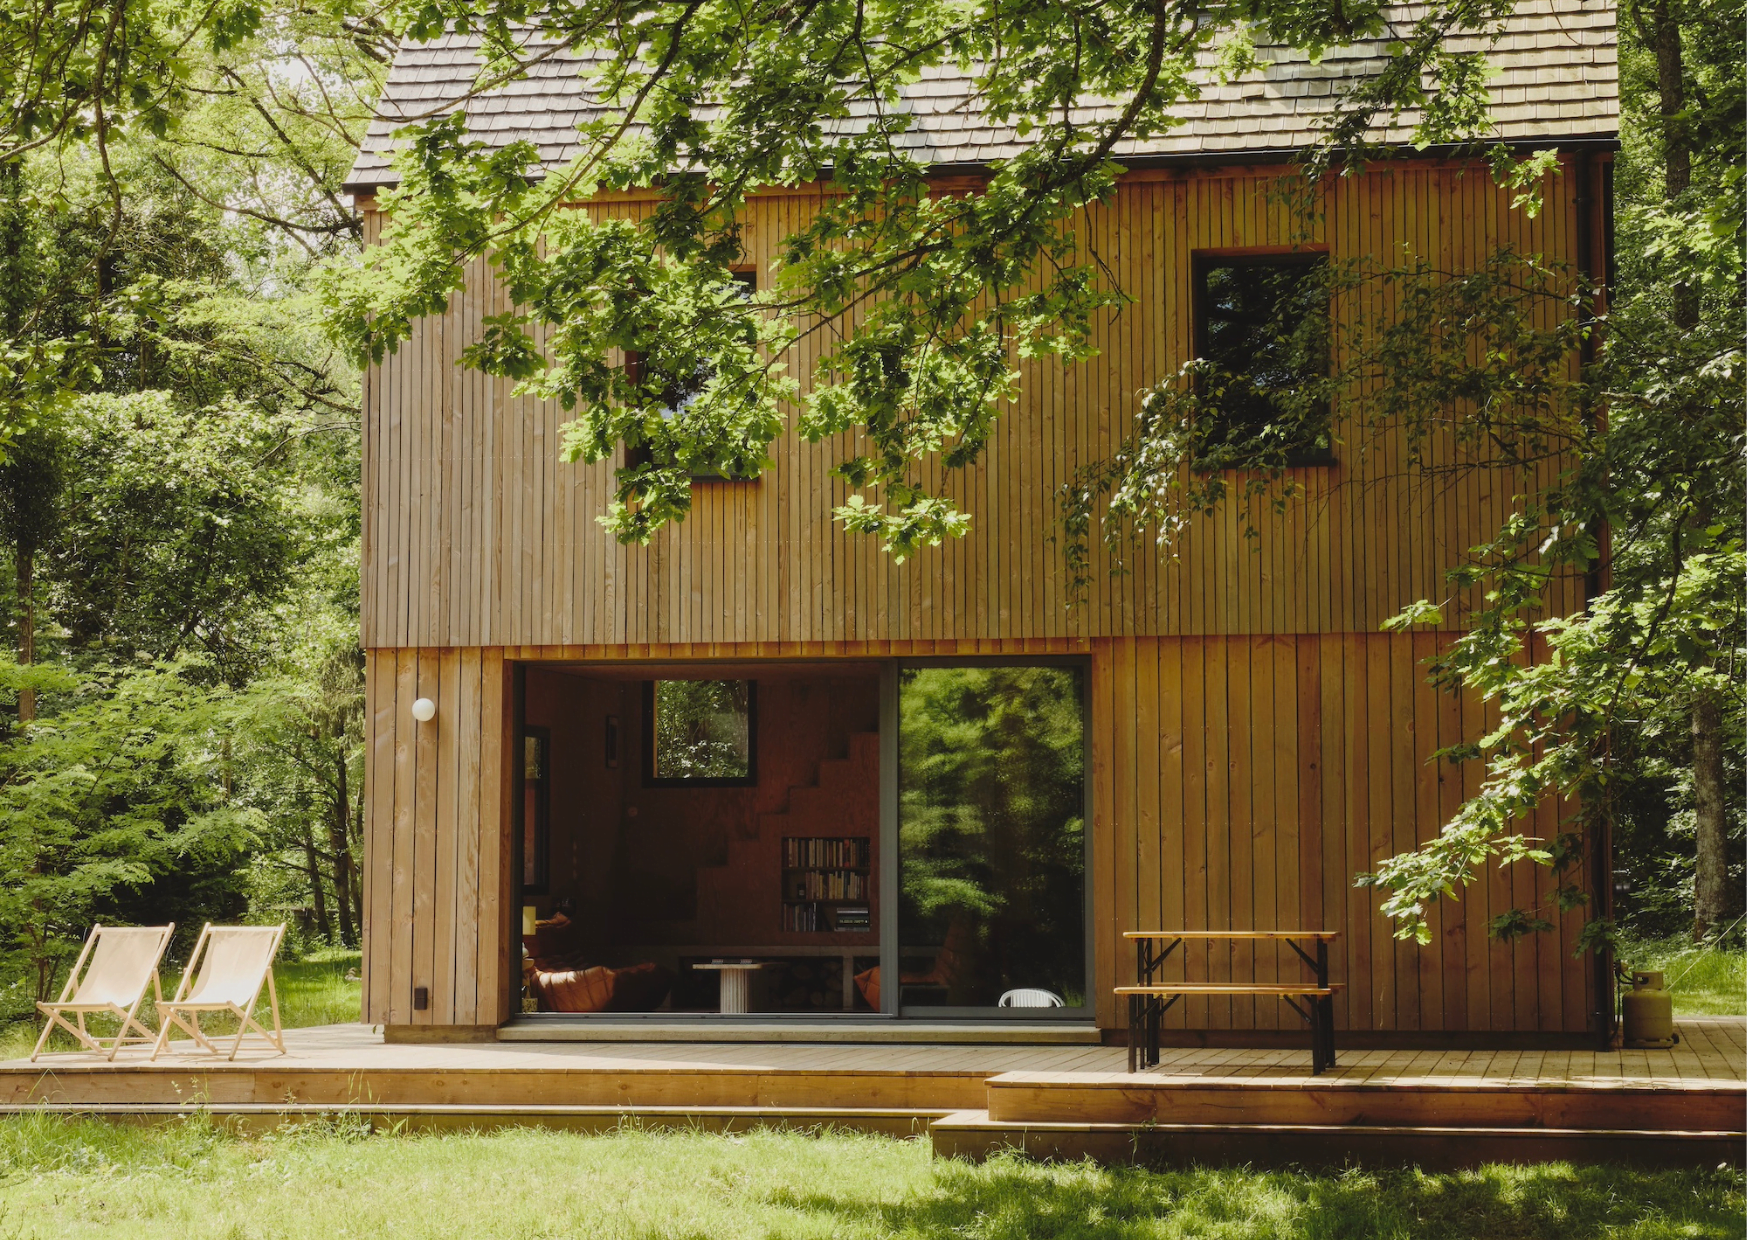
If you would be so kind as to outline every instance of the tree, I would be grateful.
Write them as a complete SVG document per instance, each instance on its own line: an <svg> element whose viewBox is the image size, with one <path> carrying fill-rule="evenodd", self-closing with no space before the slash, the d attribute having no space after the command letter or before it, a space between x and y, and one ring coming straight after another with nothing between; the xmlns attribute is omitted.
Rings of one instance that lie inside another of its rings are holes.
<svg viewBox="0 0 1748 1240"><path fill-rule="evenodd" d="M273 780L274 747L289 735L338 754L336 813L306 822L327 860L305 889L334 899L336 935L356 941L356 709L357 505L356 374L312 326L304 284L313 262L357 240L357 222L337 193L388 56L386 27L363 5L168 7L125 1L77 9L29 3L0 14L0 39L30 53L6 60L0 79L13 104L0 132L0 536L19 657L0 685L18 704L19 726L0 738L0 843L9 883L0 907L1 969L25 967L38 993L94 918L127 922L243 917L254 894L251 857L277 854L280 831L309 801L305 789Z"/></svg>
<svg viewBox="0 0 1748 1240"><path fill-rule="evenodd" d="M480 89L516 76L556 46L587 50L598 107L580 128L577 159L537 177L531 146L489 150L470 142L458 117L433 114L406 128L383 241L325 286L333 330L361 361L378 360L461 285L464 260L488 256L518 309L492 318L463 360L574 411L565 454L591 463L633 447L604 524L633 542L686 515L693 472L756 473L797 385L765 360L809 330L831 333L796 426L810 440L849 431L867 448L835 471L860 491L836 514L849 528L878 535L898 558L964 531L968 517L921 481L928 458L957 468L975 459L1016 387L1015 358L1087 355L1091 316L1124 296L1074 248L1074 214L1110 189L1117 141L1159 132L1190 85L1194 54L1218 47L1231 71L1251 64L1251 39L1310 52L1380 32L1383 9L1261 3L1230 10L988 3L822 6L687 4L521 6L478 0L413 20L412 38L451 28L480 33L486 50ZM1479 598L1464 638L1431 670L1444 683L1496 698L1512 725L1444 756L1489 761L1486 785L1431 846L1378 869L1399 934L1424 935L1427 904L1457 891L1490 856L1570 866L1587 829L1596 839L1615 811L1621 755L1667 744L1669 716L1622 713L1648 684L1689 721L1704 925L1716 925L1721 738L1739 701L1730 583L1741 575L1741 5L1664 1L1638 12L1656 69L1652 123L1665 184L1644 194L1630 134L1621 233L1658 271L1624 268L1619 286L1600 296L1606 273L1565 270L1505 252L1465 275L1365 264L1323 275L1332 296L1390 289L1410 312L1372 319L1330 351L1343 362L1303 388L1247 442L1200 442L1196 404L1236 380L1199 360L1148 397L1122 450L1063 498L1070 560L1092 537L1165 539L1214 503L1278 500L1286 483L1284 446L1344 424L1358 437L1389 424L1423 438L1451 425L1470 467L1502 468L1520 480L1519 507L1495 540L1452 568L1453 597ZM1483 64L1447 47L1451 31L1496 28L1511 5L1439 4L1427 9L1374 76L1353 82L1306 162L1305 180L1378 154L1365 141L1375 119L1413 110L1418 142L1485 139ZM969 194L931 195L925 166L905 152L898 85L938 65L974 74L981 107L1028 135L1029 146ZM753 189L829 176L839 195L779 246L776 286L746 306L731 289L738 212ZM654 190L658 205L643 221L592 221L564 208L596 190ZM1581 818L1556 842L1525 837L1520 818L1549 796L1576 801ZM1546 588L1552 573L1588 574L1596 584L1586 616L1548 616ZM1552 157L1520 158L1480 143L1530 210ZM1217 446L1222 464L1253 471L1242 496L1183 468ZM1543 923L1542 910L1517 910L1494 928L1512 934ZM1646 117L1647 87L1635 86L1628 45L1629 116ZM674 417L669 393L684 378L698 394ZM647 359L632 371L611 364L615 349ZM1705 44L1705 68L1693 70L1682 49ZM1400 618L1407 624L1436 614L1429 599ZM1111 103L1090 115L1066 107L1090 97ZM1551 647L1558 671L1530 656Z"/></svg>
<svg viewBox="0 0 1748 1240"><path fill-rule="evenodd" d="M1733 204L1740 192L1743 89L1739 68L1744 50L1739 9L1728 4L1658 2L1652 5L1634 2L1625 9L1631 28L1654 64L1654 85L1639 84L1638 108L1656 113L1648 134L1661 149L1662 201L1656 215L1665 228L1691 233L1699 219L1714 235L1731 231L1717 208ZM1695 840L1694 935L1697 940L1724 926L1733 913L1725 766L1728 741L1724 722L1732 704L1736 652L1732 649L1713 663L1722 683L1698 685L1683 698L1690 703ZM1670 321L1677 330L1690 336L1701 330L1707 283L1718 284L1728 269L1697 272L1699 278L1677 278L1670 291ZM1694 513L1694 523L1704 528L1735 514L1718 510L1716 498L1733 499L1706 495ZM1727 190L1703 212L1694 192L1697 161L1701 191ZM1686 50L1690 43L1702 53L1692 64ZM1715 253L1705 267L1720 266ZM1737 159L1726 154L1735 141ZM1640 198L1650 197L1641 182Z"/></svg>
<svg viewBox="0 0 1748 1240"><path fill-rule="evenodd" d="M1459 582L1485 582L1492 601L1463 640L1433 668L1449 685L1475 687L1501 704L1502 724L1493 734L1451 756L1489 755L1489 775L1482 792L1427 849L1389 862L1377 872L1402 933L1423 933L1424 906L1457 890L1479 862L1492 855L1570 864L1573 840L1532 841L1514 823L1541 800L1560 797L1580 807L1574 825L1609 826L1628 850L1622 860L1641 888L1627 900L1653 927L1668 928L1656 885L1677 879L1696 939L1725 930L1740 910L1743 826L1740 799L1727 797L1726 769L1742 770L1744 515L1744 153L1741 6L1722 4L1629 9L1622 85L1629 125L1618 178L1621 267L1606 316L1593 321L1605 345L1557 402L1575 430L1570 466L1552 487L1530 493L1512 526L1456 575ZM1540 585L1552 571L1595 572L1606 567L1609 579L1581 617L1547 616ZM1497 929L1510 933L1540 926L1541 911L1529 909ZM1525 657L1532 636L1549 644L1553 661L1537 665ZM1565 352L1576 360L1585 341L1576 337ZM1607 563L1595 535L1609 532ZM1704 49L1695 62L1684 59L1685 47Z"/></svg>
<svg viewBox="0 0 1748 1240"><path fill-rule="evenodd" d="M1253 63L1252 39L1310 53L1386 32L1384 8L1270 0L1227 11L1153 3L1124 8L988 0L968 6L935 0L794 6L781 2L523 5L476 1L419 13L406 30L415 39L449 28L478 32L486 47L481 87L517 76L560 46L595 58L588 84L601 106L579 129L580 154L539 178L528 143L490 151L469 140L461 117L434 115L406 128L399 187L379 202L391 222L382 241L326 286L333 331L361 361L379 359L461 286L465 259L488 255L518 308L492 318L463 360L576 413L564 439L567 458L599 462L624 444L644 458L621 471L606 525L623 541L643 541L688 510L693 473L756 474L798 385L767 360L806 332L826 341L797 425L811 441L854 429L867 449L836 468L859 492L835 514L851 529L877 534L899 558L965 530L968 517L923 481L922 462L938 456L952 469L974 461L1017 386L1016 358L1087 356L1091 316L1124 296L1075 245L1075 214L1111 191L1117 143L1170 129L1170 105L1194 93L1196 55L1217 49L1230 72ZM1480 54L1448 51L1444 37L1460 28L1493 29L1511 10L1510 0L1457 0L1432 6L1391 49L1379 74L1356 79L1329 122L1333 143L1350 148L1377 116L1414 108L1422 141L1468 136L1484 94ZM985 113L1028 136L1024 151L993 168L977 193L933 194L927 164L910 151L898 92L921 73L944 66L972 75ZM828 177L838 194L778 246L775 285L748 304L737 294L729 265L740 257L739 211L755 189ZM642 221L596 220L564 207L601 189L655 190L659 205ZM676 384L698 389L679 416L665 416ZM632 371L610 363L613 350L636 351L644 363ZM1111 103L1089 116L1066 106L1092 96Z"/></svg>
<svg viewBox="0 0 1748 1240"><path fill-rule="evenodd" d="M94 916L163 880L172 880L153 902L154 917L177 920L191 942L193 919L239 911L241 891L228 877L253 834L253 815L229 798L222 739L238 723L237 699L223 688L201 687L191 665L149 664L90 676L53 666L28 667L0 662L0 685L15 691L27 683L56 704L53 714L0 748L0 867L9 878L0 888L0 957L27 975L35 999L50 999L57 970L77 951Z"/></svg>

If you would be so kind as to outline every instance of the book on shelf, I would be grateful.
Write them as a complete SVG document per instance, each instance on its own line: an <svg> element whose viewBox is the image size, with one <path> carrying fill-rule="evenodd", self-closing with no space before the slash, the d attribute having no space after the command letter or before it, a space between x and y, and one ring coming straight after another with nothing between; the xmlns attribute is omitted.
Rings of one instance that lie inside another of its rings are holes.
<svg viewBox="0 0 1748 1240"><path fill-rule="evenodd" d="M786 895L796 900L859 900L867 898L867 876L858 871L801 871L789 881Z"/></svg>
<svg viewBox="0 0 1748 1240"><path fill-rule="evenodd" d="M872 929L871 910L866 906L842 906L830 907L815 903L784 903L782 907L781 923L783 931L794 933L844 932L864 932Z"/></svg>
<svg viewBox="0 0 1748 1240"><path fill-rule="evenodd" d="M786 837L783 841L784 867L790 869L857 869L866 870L869 866L871 851L869 837L832 838Z"/></svg>

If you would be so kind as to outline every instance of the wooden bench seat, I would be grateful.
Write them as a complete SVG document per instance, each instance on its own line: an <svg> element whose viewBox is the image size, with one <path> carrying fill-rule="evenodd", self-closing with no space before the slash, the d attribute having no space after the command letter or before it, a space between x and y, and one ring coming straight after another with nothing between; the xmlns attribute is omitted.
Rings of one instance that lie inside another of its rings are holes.
<svg viewBox="0 0 1748 1240"><path fill-rule="evenodd" d="M1166 929L1124 932L1123 938L1136 946L1137 984L1114 987L1116 997L1127 999L1129 1011L1129 1071L1158 1064L1163 1016L1166 1011L1186 996L1275 997L1288 1004L1310 1026L1313 1075L1335 1066L1334 1015L1332 998L1344 986L1329 982L1329 946L1340 934L1330 930L1208 930ZM1156 979L1166 959L1187 940L1273 941L1286 944L1311 970L1315 980L1297 983L1263 982L1170 982ZM1157 953L1152 947L1156 941L1165 944ZM1311 944L1310 953L1300 943Z"/></svg>

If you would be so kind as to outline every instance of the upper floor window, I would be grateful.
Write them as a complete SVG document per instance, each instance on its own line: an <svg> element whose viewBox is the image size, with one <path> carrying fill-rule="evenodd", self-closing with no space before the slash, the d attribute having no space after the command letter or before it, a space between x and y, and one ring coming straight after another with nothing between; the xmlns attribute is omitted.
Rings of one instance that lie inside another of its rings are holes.
<svg viewBox="0 0 1748 1240"><path fill-rule="evenodd" d="M709 366L701 366L692 375L669 378L662 391L663 417L670 420L685 409L695 400L710 379ZM757 289L757 272L750 270L731 272L735 289L743 300L750 300ZM633 382L641 382L645 376L646 361L642 353L627 352L625 364L627 375ZM693 473L694 479L740 481L747 480L747 476L714 472ZM637 449L628 454L627 462L630 466L649 460L647 449Z"/></svg>
<svg viewBox="0 0 1748 1240"><path fill-rule="evenodd" d="M1324 277L1328 258L1320 252L1258 255L1200 255L1194 261L1194 301L1197 356L1214 367L1204 389L1217 419L1201 442L1200 467L1215 468L1277 459L1289 467L1334 464L1326 383L1330 366L1328 296Z"/></svg>

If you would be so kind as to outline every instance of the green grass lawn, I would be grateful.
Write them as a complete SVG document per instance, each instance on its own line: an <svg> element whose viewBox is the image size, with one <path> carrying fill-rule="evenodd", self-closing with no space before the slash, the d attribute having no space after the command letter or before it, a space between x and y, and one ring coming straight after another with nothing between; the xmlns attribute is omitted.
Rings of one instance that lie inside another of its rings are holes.
<svg viewBox="0 0 1748 1240"><path fill-rule="evenodd" d="M283 1026L288 1028L359 1021L361 1013L361 983L347 980L347 973L358 974L361 953L345 949L321 949L296 960L281 959L273 966ZM28 1056L42 1027L36 1020L16 1021L0 1028L0 1060ZM167 996L173 993L181 973L181 962L163 970L162 982ZM47 1050L76 1050L78 1045L71 1037L57 1031ZM219 1032L235 1029L235 1021L204 1017L202 1027ZM158 1028L150 998L141 1010L148 1015L148 1028ZM93 1021L90 1026L107 1034L114 1024ZM270 1025L265 1009L265 993L259 1014L263 1024ZM0 1240L10 1239L0 1225Z"/></svg>
<svg viewBox="0 0 1748 1240"><path fill-rule="evenodd" d="M1722 949L1707 945L1697 945L1683 935L1660 940L1626 941L1617 956L1621 963L1636 970L1661 970L1665 975L1665 985L1671 992L1676 1016L1741 1015L1748 1011L1748 954L1741 949Z"/></svg>
<svg viewBox="0 0 1748 1240"><path fill-rule="evenodd" d="M1554 1164L1450 1174L1194 1170L1160 1173L1000 1158L979 1166L932 1158L925 1140L757 1131L739 1137L629 1130L594 1136L527 1130L421 1138L314 1128L240 1139L200 1119L144 1129L98 1122L31 1117L0 1122L0 1237L14 1238L246 1236L284 1238L565 1237L692 1240L848 1240L893 1236L925 1240L1138 1240L1143 1237L1297 1238L1398 1238L1420 1240L1741 1238L1744 1216L1743 1177L1726 1171L1647 1172Z"/></svg>

